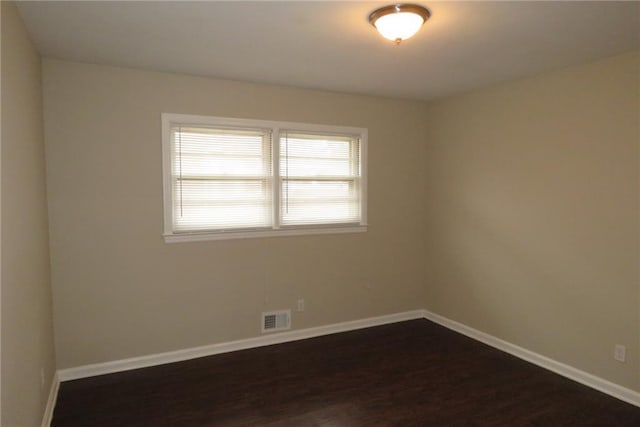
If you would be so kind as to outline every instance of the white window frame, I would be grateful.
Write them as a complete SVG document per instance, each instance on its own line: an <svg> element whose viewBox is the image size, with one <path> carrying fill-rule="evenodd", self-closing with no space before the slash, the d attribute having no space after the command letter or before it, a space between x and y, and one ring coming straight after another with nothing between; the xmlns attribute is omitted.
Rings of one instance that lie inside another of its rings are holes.
<svg viewBox="0 0 640 427"><path fill-rule="evenodd" d="M325 234L366 232L367 228L367 139L368 133L366 128L301 123L192 115L168 113L162 113L163 196L164 224L163 238L166 243L281 236ZM254 128L270 129L272 133L271 150L272 148L273 200L272 211L275 217L272 228L256 230L242 230L238 229L185 232L175 232L173 224L173 199L171 129L175 125L194 126ZM291 132L337 135L350 135L359 137L360 161L360 203L361 217L359 223L336 224L279 225L280 183L279 169L280 165L279 146L281 129Z"/></svg>

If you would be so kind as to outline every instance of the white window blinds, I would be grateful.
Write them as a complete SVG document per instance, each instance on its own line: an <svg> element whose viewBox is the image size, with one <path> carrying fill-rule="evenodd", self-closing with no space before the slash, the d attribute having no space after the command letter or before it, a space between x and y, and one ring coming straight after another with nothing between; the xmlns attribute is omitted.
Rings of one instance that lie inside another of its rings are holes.
<svg viewBox="0 0 640 427"><path fill-rule="evenodd" d="M280 173L281 191L280 218L282 225L356 223L360 221L360 161L359 138L351 136L337 136L320 135L283 131L280 135Z"/></svg>
<svg viewBox="0 0 640 427"><path fill-rule="evenodd" d="M360 128L173 114L163 114L164 237L166 241L186 241L280 235L357 232L366 231L366 142L367 130Z"/></svg>
<svg viewBox="0 0 640 427"><path fill-rule="evenodd" d="M270 131L243 129L219 129L200 127L174 126L171 130L171 138L173 149L173 215L175 231L221 230L232 229L270 227L272 223L271 198L272 193L271 154L271 142Z"/></svg>

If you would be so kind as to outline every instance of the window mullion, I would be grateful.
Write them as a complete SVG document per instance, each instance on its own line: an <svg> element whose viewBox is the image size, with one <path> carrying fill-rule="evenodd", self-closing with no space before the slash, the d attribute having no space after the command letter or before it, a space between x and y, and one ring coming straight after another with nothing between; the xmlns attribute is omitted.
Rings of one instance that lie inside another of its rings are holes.
<svg viewBox="0 0 640 427"><path fill-rule="evenodd" d="M279 229L281 224L280 201L281 188L280 169L280 128L274 126L272 133L272 154L271 158L272 164L272 211L273 219L272 223L274 229Z"/></svg>

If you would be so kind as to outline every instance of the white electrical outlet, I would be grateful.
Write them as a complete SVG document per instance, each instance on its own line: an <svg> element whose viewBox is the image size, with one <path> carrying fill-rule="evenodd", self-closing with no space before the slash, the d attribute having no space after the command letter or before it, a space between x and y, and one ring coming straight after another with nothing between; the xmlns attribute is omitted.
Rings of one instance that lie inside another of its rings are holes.
<svg viewBox="0 0 640 427"><path fill-rule="evenodd" d="M305 310L305 303L304 299L299 299L297 302L297 311L299 311L300 312Z"/></svg>
<svg viewBox="0 0 640 427"><path fill-rule="evenodd" d="M44 368L41 368L40 376L41 382L41 389L44 388L45 382L45 375Z"/></svg>
<svg viewBox="0 0 640 427"><path fill-rule="evenodd" d="M626 348L624 345L616 344L614 350L614 359L621 362L625 362L626 358Z"/></svg>

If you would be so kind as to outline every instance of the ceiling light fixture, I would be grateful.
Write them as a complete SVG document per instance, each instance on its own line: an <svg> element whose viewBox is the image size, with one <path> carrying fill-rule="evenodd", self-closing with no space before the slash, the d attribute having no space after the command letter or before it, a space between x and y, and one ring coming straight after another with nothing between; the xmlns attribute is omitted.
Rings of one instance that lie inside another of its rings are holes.
<svg viewBox="0 0 640 427"><path fill-rule="evenodd" d="M429 10L419 5L411 4L397 4L380 8L372 12L369 16L369 22L380 32L382 36L390 40L394 41L399 45L401 41L405 40L414 35L421 27L431 15Z"/></svg>

